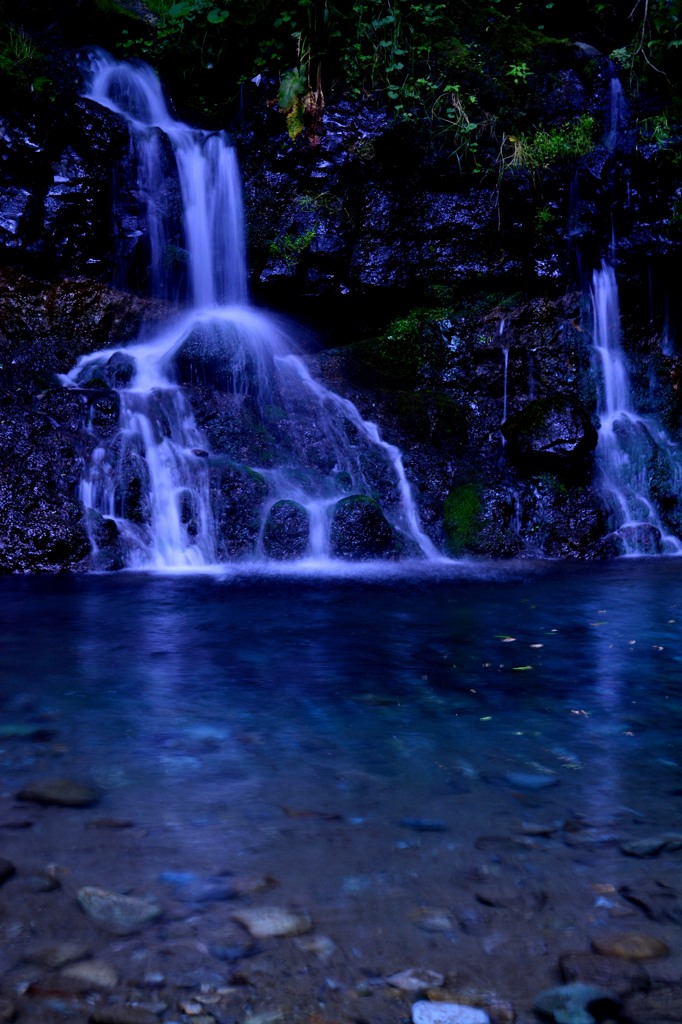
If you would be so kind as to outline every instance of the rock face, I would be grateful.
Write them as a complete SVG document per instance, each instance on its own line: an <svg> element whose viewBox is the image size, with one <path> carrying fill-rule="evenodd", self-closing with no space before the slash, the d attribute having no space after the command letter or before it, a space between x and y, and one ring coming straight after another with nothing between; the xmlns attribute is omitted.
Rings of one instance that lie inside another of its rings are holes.
<svg viewBox="0 0 682 1024"><path fill-rule="evenodd" d="M258 298L305 316L321 331L328 350L306 359L328 386L349 399L401 449L425 530L439 548L454 556L602 558L623 553L600 488L595 462L597 400L586 284L576 278L570 255L578 249L584 266L597 265L616 221L623 311L623 336L636 409L656 417L675 441L682 415L682 357L662 341L665 299L628 288L646 260L662 293L672 278L666 264L681 247L679 224L670 215L679 183L673 173L659 174L656 145L634 147L631 127L619 146L599 140L586 156L531 172L508 166L494 186L489 177L461 173L447 156L424 152L421 139L380 111L343 99L329 101L316 144L289 140L280 117L255 93L236 135L242 166L252 284ZM130 385L134 367L124 348L140 329L173 313L170 304L142 297L151 291L141 195L131 172L127 131L119 117L72 92L73 83L53 102L34 94L0 109L0 246L7 266L0 280L0 572L119 569L125 560L114 520L83 513L79 492L82 468L99 442L116 432L120 389ZM219 559L252 555L260 543L268 557L287 560L306 553L309 529L304 510L293 501L275 503L261 536L260 510L268 503L267 482L249 467L266 464L279 423L259 424L245 394L235 394L229 351L205 350L199 337L189 337L175 357L174 370L207 439L212 507L220 536ZM588 114L602 123L610 86L608 64L587 50L557 49L552 88L543 94L549 118ZM331 512L335 555L353 560L409 554L371 496L349 494ZM653 446L650 487L665 529L682 533L682 508L673 467ZM58 379L85 353L111 346L111 355L67 392ZM170 282L182 292L182 239L168 254ZM661 531L640 526L639 547L653 553L661 549ZM134 522L145 522L144 507L124 511Z"/></svg>

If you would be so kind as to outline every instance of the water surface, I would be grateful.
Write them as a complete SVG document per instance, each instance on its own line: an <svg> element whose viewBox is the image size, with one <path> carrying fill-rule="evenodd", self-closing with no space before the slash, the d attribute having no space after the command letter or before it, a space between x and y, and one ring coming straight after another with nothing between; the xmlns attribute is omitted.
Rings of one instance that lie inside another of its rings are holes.
<svg viewBox="0 0 682 1024"><path fill-rule="evenodd" d="M180 1020L177 995L233 989L214 1010L218 1022L281 1010L290 1019L402 1021L415 995L396 992L382 980L405 967L431 968L447 976L449 986L485 989L527 1013L537 992L558 980L558 959L565 952L589 950L593 938L625 929L655 935L673 946L673 956L646 964L655 982L679 967L679 922L647 916L622 893L662 882L680 896L679 851L642 859L622 853L626 843L680 829L680 773L682 566L678 560L625 560L600 567L544 565L424 567L411 575L394 568L363 575L313 577L302 571L169 576L137 574L1 579L2 699L0 852L18 867L2 893L13 941L1 954L7 989L31 1000L31 1020L54 1020L54 998L78 1018L81 996L33 994L41 968L21 962L24 951L38 944L78 937L120 974L115 999L139 997L168 1007L159 1019ZM137 936L111 937L89 921L76 905L75 892L89 884L157 900L164 916ZM312 916L315 931L306 937L252 940L230 915L239 907L279 905ZM33 778L72 777L99 787L100 801L91 808L40 807L14 798ZM217 878L273 878L272 889L224 899L205 899ZM52 866L60 887L35 893L28 883ZM17 735L27 725L37 727L34 737Z"/></svg>

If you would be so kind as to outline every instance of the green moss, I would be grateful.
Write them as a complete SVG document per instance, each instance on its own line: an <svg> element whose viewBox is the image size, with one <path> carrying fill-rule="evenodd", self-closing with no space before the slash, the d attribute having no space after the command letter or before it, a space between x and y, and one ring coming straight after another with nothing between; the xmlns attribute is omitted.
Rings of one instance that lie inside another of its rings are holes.
<svg viewBox="0 0 682 1024"><path fill-rule="evenodd" d="M284 233L272 242L269 247L271 255L284 262L289 271L295 270L302 255L310 246L317 234L317 228L313 227L299 234Z"/></svg>
<svg viewBox="0 0 682 1024"><path fill-rule="evenodd" d="M446 497L444 505L443 522L447 552L453 556L459 556L471 549L474 545L479 532L482 509L482 504L479 487L473 483L469 483L452 488Z"/></svg>
<svg viewBox="0 0 682 1024"><path fill-rule="evenodd" d="M361 342L352 348L357 367L373 384L393 389L410 390L420 384L426 370L435 371L443 364L444 354L443 334L440 324L449 318L449 309L430 309L419 307L390 323L384 334L376 338Z"/></svg>

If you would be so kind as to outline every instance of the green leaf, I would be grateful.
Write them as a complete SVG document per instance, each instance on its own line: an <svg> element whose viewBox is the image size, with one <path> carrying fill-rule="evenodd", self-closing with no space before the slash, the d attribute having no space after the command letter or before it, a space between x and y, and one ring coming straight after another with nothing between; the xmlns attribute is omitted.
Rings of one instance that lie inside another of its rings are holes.
<svg viewBox="0 0 682 1024"><path fill-rule="evenodd" d="M170 18L183 18L193 11L193 4L185 0L181 0L181 2L176 3L169 9L168 14Z"/></svg>
<svg viewBox="0 0 682 1024"><path fill-rule="evenodd" d="M228 18L229 14L228 10L222 10L218 8L213 8L207 16L207 21L212 24L220 24Z"/></svg>

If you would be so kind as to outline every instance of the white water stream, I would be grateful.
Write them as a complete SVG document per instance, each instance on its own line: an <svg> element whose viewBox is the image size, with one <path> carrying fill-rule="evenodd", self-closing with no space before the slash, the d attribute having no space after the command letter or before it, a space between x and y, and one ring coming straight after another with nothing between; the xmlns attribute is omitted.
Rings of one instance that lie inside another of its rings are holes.
<svg viewBox="0 0 682 1024"><path fill-rule="evenodd" d="M667 530L660 517L652 491L652 476L656 471L656 460L665 460L666 473L679 477L679 468L674 447L664 433L654 422L639 415L635 410L632 398L628 371L620 340L620 314L617 282L613 267L605 262L593 273L591 295L594 349L599 366L601 387L598 411L600 422L597 458L603 490L611 507L615 530L620 537L626 554L682 553L682 542Z"/></svg>
<svg viewBox="0 0 682 1024"><path fill-rule="evenodd" d="M279 458L253 467L268 486L261 511L261 539L267 511L279 500L295 501L308 514L309 540L305 557L321 560L330 558L330 511L344 495L374 495L377 475L383 478L381 505L390 524L405 538L407 549L428 559L441 557L421 526L399 449L383 440L376 425L364 419L354 405L315 381L292 341L275 319L248 304L240 183L236 155L224 134L198 131L171 118L158 79L149 67L118 62L99 51L92 61L88 97L125 118L130 130L132 159L145 212L153 286L157 295L168 295L167 255L178 232L168 208L168 142L172 149L182 203L182 234L189 289L189 313L151 338L82 357L64 383L79 387L120 351L135 364L129 384L118 388L121 412L116 435L99 443L83 476L81 495L85 507L115 522L125 551L125 564L132 567L191 568L216 564L219 549L215 508L230 497L217 492L212 473L213 458L183 390L176 383L178 359L184 359L198 379L206 376L205 363L227 381L232 397L256 411L261 424L279 420Z"/></svg>

